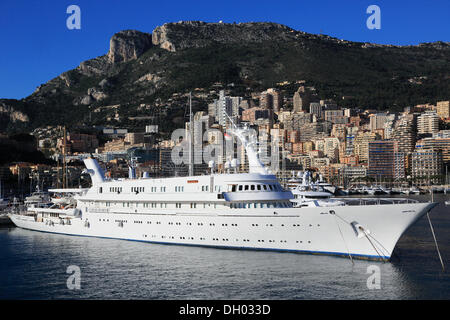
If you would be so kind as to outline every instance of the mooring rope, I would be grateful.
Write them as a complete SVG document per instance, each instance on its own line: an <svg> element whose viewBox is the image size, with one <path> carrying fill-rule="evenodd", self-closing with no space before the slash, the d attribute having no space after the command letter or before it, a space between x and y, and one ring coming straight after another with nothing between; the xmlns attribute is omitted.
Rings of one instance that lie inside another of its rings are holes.
<svg viewBox="0 0 450 320"><path fill-rule="evenodd" d="M329 212L335 216L335 221L340 233L342 238L347 251L349 257L353 265L354 265L354 262L349 250L348 246L347 245L344 237L340 227L336 218L336 214L335 214L334 210L332 210ZM332 212L334 213L331 213Z"/></svg>
<svg viewBox="0 0 450 320"><path fill-rule="evenodd" d="M386 252L389 256L389 253L387 249L377 240L372 236L365 231L365 229L362 229L363 232L367 239L374 249L377 254L382 260L384 262L388 261L384 258L384 256L380 254L372 242L369 238L369 236L377 242ZM350 223L340 216L333 211L335 210L331 210L330 213L333 212L332 214L333 214L339 218L343 221L351 226L352 226L351 223ZM340 228L339 229L341 232ZM342 231L341 234L342 236ZM345 239L344 242L345 244ZM338 226L339 228L339 225ZM381 249L380 250L381 252Z"/></svg>
<svg viewBox="0 0 450 320"><path fill-rule="evenodd" d="M389 251L374 237L370 234L367 234L367 236L371 237L381 248L380 247L380 251L384 254L381 249L385 250L386 255L389 256Z"/></svg>
<svg viewBox="0 0 450 320"><path fill-rule="evenodd" d="M368 240L369 242L372 246L377 254L383 261L384 262L386 262L386 258L385 260L384 258L378 251L374 244L373 244L365 230L361 227L363 232Z"/></svg>
<svg viewBox="0 0 450 320"><path fill-rule="evenodd" d="M432 231L432 236L433 234L434 241L437 251L441 264L443 272L444 270L445 272L445 267L441 256L437 241L435 235L433 227L429 216L429 212L427 212L427 216L431 231Z"/></svg>

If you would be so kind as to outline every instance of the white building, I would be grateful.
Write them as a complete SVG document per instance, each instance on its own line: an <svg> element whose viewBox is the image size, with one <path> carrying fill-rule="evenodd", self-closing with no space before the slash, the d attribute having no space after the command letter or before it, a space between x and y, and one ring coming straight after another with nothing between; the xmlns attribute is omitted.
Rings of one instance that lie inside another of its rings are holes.
<svg viewBox="0 0 450 320"><path fill-rule="evenodd" d="M418 134L430 134L435 133L439 131L439 117L435 111L426 111L426 112L420 115L417 119L417 124Z"/></svg>

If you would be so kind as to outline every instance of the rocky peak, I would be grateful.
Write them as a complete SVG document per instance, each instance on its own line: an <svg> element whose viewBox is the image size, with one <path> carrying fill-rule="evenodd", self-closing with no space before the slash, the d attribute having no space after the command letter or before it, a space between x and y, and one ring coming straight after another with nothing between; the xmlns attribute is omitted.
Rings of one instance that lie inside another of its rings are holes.
<svg viewBox="0 0 450 320"><path fill-rule="evenodd" d="M176 23L167 23L156 28L152 34L152 40L153 44L167 50L172 52L192 47L203 47L215 43L227 43L260 42L268 40L277 40L281 41L295 38L297 31L281 24L264 22L238 23L209 23L198 21L181 21Z"/></svg>
<svg viewBox="0 0 450 320"><path fill-rule="evenodd" d="M108 62L113 63L126 62L131 60L136 59L152 46L152 36L149 34L134 30L125 30L117 33L113 35L110 41L110 49L108 53Z"/></svg>

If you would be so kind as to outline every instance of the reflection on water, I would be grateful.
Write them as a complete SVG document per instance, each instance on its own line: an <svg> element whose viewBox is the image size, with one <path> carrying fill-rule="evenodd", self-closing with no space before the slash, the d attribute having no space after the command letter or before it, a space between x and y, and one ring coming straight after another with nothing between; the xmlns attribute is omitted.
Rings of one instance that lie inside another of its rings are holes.
<svg viewBox="0 0 450 320"><path fill-rule="evenodd" d="M225 250L171 245L161 245L127 241L48 234L18 229L0 229L0 299L53 299L57 298L108 299L450 299L450 279L448 272L442 273L427 220L423 218L410 229L399 242L393 260L387 263L362 261L357 260L353 266L349 259L334 257L258 251ZM442 203L430 215L433 222L443 258L449 268L450 246L450 221L449 208ZM68 290L66 284L69 275L65 272L69 265L78 265L81 270L81 290ZM366 268L371 265L379 266L381 273L381 290L368 290L366 282L369 276ZM436 195L434 200L442 202L450 196Z"/></svg>

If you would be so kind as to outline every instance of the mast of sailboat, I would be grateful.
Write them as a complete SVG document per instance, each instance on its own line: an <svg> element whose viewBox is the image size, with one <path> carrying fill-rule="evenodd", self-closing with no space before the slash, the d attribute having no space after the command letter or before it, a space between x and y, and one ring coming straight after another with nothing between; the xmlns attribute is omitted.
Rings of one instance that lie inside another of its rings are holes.
<svg viewBox="0 0 450 320"><path fill-rule="evenodd" d="M189 176L193 176L194 174L193 152L193 136L194 134L192 118L192 96L190 91L189 96L189 130L190 134L189 143Z"/></svg>
<svg viewBox="0 0 450 320"><path fill-rule="evenodd" d="M63 178L63 186L61 187L66 188L67 188L67 179L66 172L67 174L66 159L66 142L67 138L66 133L66 128L64 125L63 132Z"/></svg>
<svg viewBox="0 0 450 320"><path fill-rule="evenodd" d="M60 160L59 158L60 154L58 151L57 158L57 173L56 184L56 188L60 188L60 169L59 164Z"/></svg>

